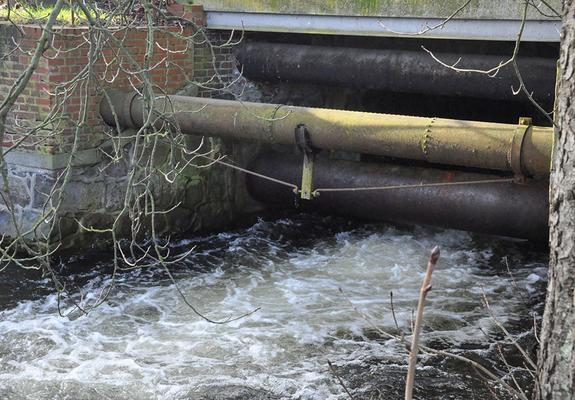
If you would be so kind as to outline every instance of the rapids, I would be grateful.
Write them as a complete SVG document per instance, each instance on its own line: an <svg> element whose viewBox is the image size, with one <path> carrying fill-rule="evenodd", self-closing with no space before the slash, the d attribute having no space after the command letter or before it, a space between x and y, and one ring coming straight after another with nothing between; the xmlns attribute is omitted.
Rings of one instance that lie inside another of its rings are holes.
<svg viewBox="0 0 575 400"><path fill-rule="evenodd" d="M49 279L13 268L0 275L0 399L348 399L328 365L327 359L357 399L402 399L407 353L403 344L382 337L373 326L398 334L390 308L390 291L393 295L396 318L401 329L408 330L430 248L439 244L442 252L426 307L423 341L430 346L462 354L479 361L510 382L509 370L501 360L494 340L505 340L481 301L484 290L494 314L530 352L534 348L533 323L542 313L547 257L521 242L499 238L476 236L464 232L417 227L408 228L362 223L310 214L292 214L260 220L249 227L212 235L182 237L172 242L173 253L194 252L171 269L187 300L212 319L227 319L260 308L255 314L223 325L207 323L191 311L161 267L117 273L108 301L86 315L80 315L66 299L61 305L65 318L58 314L58 298ZM442 357L423 355L416 378L416 396L427 399L490 399L492 390L505 399L505 395L496 384L487 384L469 365ZM61 260L60 270L68 285L90 301L112 282L111 261L106 253ZM519 382L529 387L528 374L521 369L524 363L510 344L500 345ZM369 316L369 322L353 309L353 305Z"/></svg>

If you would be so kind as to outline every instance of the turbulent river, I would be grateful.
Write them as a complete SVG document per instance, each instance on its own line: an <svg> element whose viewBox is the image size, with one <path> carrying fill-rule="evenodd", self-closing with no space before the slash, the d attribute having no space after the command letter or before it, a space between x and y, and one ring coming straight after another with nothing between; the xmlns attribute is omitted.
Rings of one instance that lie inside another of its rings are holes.
<svg viewBox="0 0 575 400"><path fill-rule="evenodd" d="M206 322L193 313L161 267L119 273L107 301L86 315L80 315L66 299L60 304L65 317L58 314L58 298L49 279L13 268L0 274L0 399L349 399L338 380L338 376L356 399L401 399L407 362L405 344L383 337L376 328L395 334L399 333L390 309L391 291L399 330L408 331L430 248L439 245L442 252L426 307L423 340L429 346L472 358L512 384L510 369L519 383L529 389L529 374L523 369L526 363L501 332L481 301L484 292L493 314L516 338L530 353L534 347L533 323L542 313L547 257L525 243L447 230L363 224L342 219L306 214L293 214L262 219L249 227L207 236L191 236L173 240L171 252L181 254L194 247L193 253L171 268L177 285L189 302L211 319L226 319L261 308L250 316L223 325ZM472 366L448 357L422 355L416 377L416 396L422 399L475 399L507 397L498 384L486 382ZM59 268L68 288L89 302L111 283L111 261L106 255L86 256L61 261Z"/></svg>

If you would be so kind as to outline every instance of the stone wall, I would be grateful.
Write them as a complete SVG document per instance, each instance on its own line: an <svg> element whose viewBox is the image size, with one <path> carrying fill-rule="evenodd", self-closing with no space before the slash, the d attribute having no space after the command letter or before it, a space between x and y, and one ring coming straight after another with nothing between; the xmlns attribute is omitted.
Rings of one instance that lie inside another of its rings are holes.
<svg viewBox="0 0 575 400"><path fill-rule="evenodd" d="M9 116L3 145L9 186L9 192L2 191L7 202L0 201L0 232L12 237L27 231L29 240L46 235L47 223L41 219L54 202L47 201L67 165L73 165L69 179L63 191L57 232L51 232L56 242L60 241L62 249L69 248L77 249L109 240L109 235L88 234L81 226L101 229L109 226L121 208L126 190L128 161L126 156L112 163L106 155L111 152L110 129L104 126L99 115L98 106L105 90L110 88L131 90L141 84L136 77L122 73L123 68L133 69L130 58L142 63L146 46L146 30L134 29L115 33L125 46L120 53L110 39L98 57L94 70L99 77L86 98L78 88L62 94L67 82L86 65L88 56L87 29L82 27L56 29L53 49L47 51L33 77ZM232 170L215 166L207 168L188 167L172 184L159 176L155 177L152 186L159 206L168 207L180 205L168 214L156 216L155 227L158 234L172 234L189 230L205 230L223 227L234 219L245 200L242 177ZM196 44L180 39L176 27L155 34L156 45L151 64L156 66L150 77L165 92L209 96L231 79L233 66L231 48L224 46L210 47L200 41ZM41 33L38 27L22 26L25 36L11 24L0 24L0 97L6 92L30 61L27 51L33 47ZM222 154L227 154L240 163L254 152L249 147L212 140L212 144ZM49 112L56 112L65 117L62 124L41 126ZM159 148L153 164L160 170L167 164L166 149ZM211 43L222 46L227 40L225 33L207 33ZM76 129L85 98L87 102L88 118L82 129ZM126 215L119 225L119 236L128 236L131 222ZM132 144L128 140L122 150L124 155L130 154ZM190 148L195 148L198 139L190 139ZM71 148L75 141L77 150L72 155ZM20 49L14 49L13 42L20 43ZM167 47L178 52L166 52Z"/></svg>

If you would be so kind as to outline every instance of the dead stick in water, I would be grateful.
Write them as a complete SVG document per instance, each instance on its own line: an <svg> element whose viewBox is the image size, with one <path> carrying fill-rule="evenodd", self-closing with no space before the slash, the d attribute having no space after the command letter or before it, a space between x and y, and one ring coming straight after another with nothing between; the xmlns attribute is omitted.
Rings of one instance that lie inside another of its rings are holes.
<svg viewBox="0 0 575 400"><path fill-rule="evenodd" d="M431 289L431 279L433 270L440 256L440 251L437 245L432 251L428 262L427 269L420 291L416 317L409 357L408 373L407 376L405 390L405 400L412 400L415 373L417 361L417 357L419 348L419 338L422 324L425 301L427 294Z"/></svg>

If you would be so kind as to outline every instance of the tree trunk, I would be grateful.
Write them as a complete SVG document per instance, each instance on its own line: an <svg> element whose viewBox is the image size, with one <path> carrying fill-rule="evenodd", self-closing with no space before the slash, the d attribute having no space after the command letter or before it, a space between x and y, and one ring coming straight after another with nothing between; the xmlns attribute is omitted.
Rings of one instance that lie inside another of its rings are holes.
<svg viewBox="0 0 575 400"><path fill-rule="evenodd" d="M546 304L541 335L541 345L539 354L538 383L535 397L541 400L575 399L575 236L575 47L575 0L563 0L563 24L562 28L560 66L561 74L558 101L556 137L550 185L550 254L549 277Z"/></svg>

